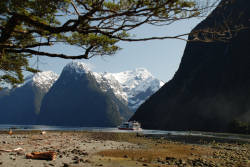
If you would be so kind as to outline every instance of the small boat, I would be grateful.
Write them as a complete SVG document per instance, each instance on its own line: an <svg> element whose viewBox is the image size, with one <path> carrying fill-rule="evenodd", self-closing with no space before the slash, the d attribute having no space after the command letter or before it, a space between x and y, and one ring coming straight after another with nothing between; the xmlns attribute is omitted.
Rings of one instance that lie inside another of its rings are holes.
<svg viewBox="0 0 250 167"><path fill-rule="evenodd" d="M122 125L118 126L118 129L121 130L133 130L138 131L142 130L141 127L140 123L136 121L131 121L127 122L124 122Z"/></svg>

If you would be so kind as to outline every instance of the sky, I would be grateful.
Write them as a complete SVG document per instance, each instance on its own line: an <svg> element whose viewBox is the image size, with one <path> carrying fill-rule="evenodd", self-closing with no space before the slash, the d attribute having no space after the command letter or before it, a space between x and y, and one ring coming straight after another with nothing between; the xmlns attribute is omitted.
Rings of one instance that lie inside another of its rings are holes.
<svg viewBox="0 0 250 167"><path fill-rule="evenodd" d="M133 70L137 68L146 68L150 72L157 78L165 82L169 81L177 70L179 66L186 44L186 42L181 40L175 39L167 39L163 40L159 40L139 42L120 42L119 45L123 50L117 52L114 56L107 56L99 57L101 56L94 57L88 60L77 60L88 64L91 69L96 72L112 72L112 73L125 71L128 70ZM133 32L137 37L141 37L174 35L186 33L190 32L202 19L196 19L191 19L175 23L171 25L160 27L144 26L140 28ZM44 71L50 70L60 74L64 66L73 60L66 60L58 58L50 58L42 56L39 56L39 70ZM72 47L67 47L63 45L58 45L54 47L46 48L46 49L56 53L61 52L70 55L76 55L80 53L80 49ZM36 67L36 55L30 62L33 67Z"/></svg>

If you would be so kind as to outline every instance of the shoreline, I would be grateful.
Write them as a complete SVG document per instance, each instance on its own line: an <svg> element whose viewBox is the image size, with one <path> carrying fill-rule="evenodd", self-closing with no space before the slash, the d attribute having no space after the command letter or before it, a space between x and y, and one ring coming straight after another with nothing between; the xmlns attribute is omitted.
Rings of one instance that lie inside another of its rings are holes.
<svg viewBox="0 0 250 167"><path fill-rule="evenodd" d="M187 166L240 166L244 167L250 166L250 142L241 142L237 141L231 142L227 140L215 140L212 138L207 138L208 140L195 136L156 135L145 135L132 133L99 132L77 131L47 131L42 135L40 130L14 130L12 135L8 135L8 131L0 131L0 150L13 150L19 148L25 149L22 151L14 151L8 152L0 151L0 167L11 166L25 167L36 166L46 167L53 166L64 167L62 166L81 167L81 166L88 167L96 166L113 167L135 167L140 166L163 167L178 166L182 167ZM34 152L45 152L52 151L56 153L56 159L52 161L27 159L24 155Z"/></svg>
<svg viewBox="0 0 250 167"><path fill-rule="evenodd" d="M136 134L137 136L141 136L151 138L160 139L158 138L163 138L167 140L171 140L176 141L192 144L199 143L200 139L201 140L208 142L214 141L218 142L231 143L250 143L250 135L246 134L242 134L214 132L208 132L194 131L190 132L178 131L165 131L164 135L161 130L159 133L151 133L149 132L152 131L158 131L156 130L136 131L125 131L121 130L117 131L93 130L76 130L78 129L72 130L68 129L64 130L65 129L57 130L51 130L29 129L20 129L16 128L18 129L13 129L11 130L17 134L26 134L41 133L42 131L58 133L63 133L61 132L70 133L122 133L127 133ZM3 134L8 134L8 130L1 130L0 128L0 135ZM95 128L98 129L102 129L100 128Z"/></svg>

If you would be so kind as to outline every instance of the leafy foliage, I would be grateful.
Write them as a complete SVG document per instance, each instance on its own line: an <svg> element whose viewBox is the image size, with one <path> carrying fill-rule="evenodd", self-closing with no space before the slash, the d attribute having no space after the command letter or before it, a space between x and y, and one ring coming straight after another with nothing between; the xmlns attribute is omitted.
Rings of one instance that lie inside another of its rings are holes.
<svg viewBox="0 0 250 167"><path fill-rule="evenodd" d="M58 57L66 59L88 59L97 55L113 55L121 48L116 44L120 41L141 41L157 39L176 38L182 39L185 34L173 37L168 36L141 38L136 38L130 35L130 31L145 24L156 26L168 25L176 21L198 16L202 13L203 9L198 5L197 0L160 0L156 1L152 0L63 0L0 0L0 67L1 73L0 84L6 83L17 84L23 81L22 71L26 70L34 72L36 71L29 66L27 58L32 55L37 55L53 57ZM52 53L45 51L40 51L39 47L46 47L55 45L57 43L64 43L65 45L76 46L82 49L82 55L66 55L62 53Z"/></svg>

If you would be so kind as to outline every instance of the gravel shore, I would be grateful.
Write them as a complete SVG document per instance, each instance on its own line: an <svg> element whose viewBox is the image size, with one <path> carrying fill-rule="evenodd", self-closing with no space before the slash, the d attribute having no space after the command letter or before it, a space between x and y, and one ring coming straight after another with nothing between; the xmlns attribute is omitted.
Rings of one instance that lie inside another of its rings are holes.
<svg viewBox="0 0 250 167"><path fill-rule="evenodd" d="M52 166L65 167L90 167L94 166L117 167L144 166L159 167L178 166L182 167L187 166L232 166L230 167L239 166L246 167L250 166L250 144L246 142L243 143L237 142L206 141L197 143L179 141L162 137L156 138L141 135L126 133L90 132L81 132L49 131L43 134L39 131L14 131L12 135L2 131L0 134L0 167L10 167L14 166L19 167L48 167ZM56 153L56 159L52 161L46 160L41 160L27 159L25 155L32 152L45 152L48 151L52 151ZM15 151L17 148L20 150Z"/></svg>

